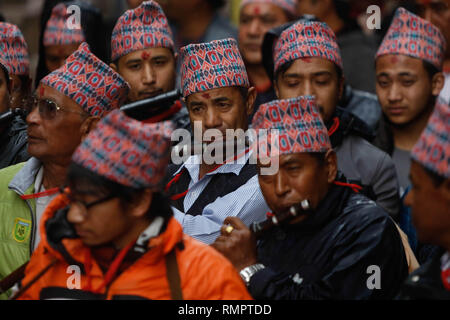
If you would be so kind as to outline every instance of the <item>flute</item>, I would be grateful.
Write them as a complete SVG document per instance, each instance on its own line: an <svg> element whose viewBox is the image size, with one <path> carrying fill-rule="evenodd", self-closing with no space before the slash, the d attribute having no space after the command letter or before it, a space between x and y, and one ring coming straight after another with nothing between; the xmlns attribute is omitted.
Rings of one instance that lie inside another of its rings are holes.
<svg viewBox="0 0 450 320"><path fill-rule="evenodd" d="M255 234L256 239L260 238L269 230L276 226L288 223L301 214L308 214L311 210L309 200L305 199L300 202L299 204L291 206L290 208L282 212L275 214L269 219L259 222L252 223L250 226L250 230Z"/></svg>

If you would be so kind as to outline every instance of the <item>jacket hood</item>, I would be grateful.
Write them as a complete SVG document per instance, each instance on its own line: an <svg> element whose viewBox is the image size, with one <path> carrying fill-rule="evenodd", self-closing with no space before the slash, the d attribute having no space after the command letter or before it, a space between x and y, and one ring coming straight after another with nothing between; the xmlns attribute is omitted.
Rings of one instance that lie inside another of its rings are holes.
<svg viewBox="0 0 450 320"><path fill-rule="evenodd" d="M84 253L88 247L83 244L82 240L78 237L72 224L67 221L67 215L69 208L69 201L65 195L58 195L47 207L44 212L40 223L41 243L49 252L60 260L64 260L69 264L77 265L84 271ZM178 222L171 216L164 230L157 236L149 239L146 246L148 250L156 251L160 252L152 257L160 257L170 252L176 245L182 241L182 229Z"/></svg>

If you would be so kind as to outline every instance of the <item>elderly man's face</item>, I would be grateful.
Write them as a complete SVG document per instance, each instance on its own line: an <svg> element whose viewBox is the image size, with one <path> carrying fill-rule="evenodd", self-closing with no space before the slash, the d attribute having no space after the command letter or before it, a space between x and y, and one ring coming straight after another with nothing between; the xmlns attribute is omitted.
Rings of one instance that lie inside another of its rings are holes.
<svg viewBox="0 0 450 320"><path fill-rule="evenodd" d="M55 112L54 117L50 117L42 112L42 114L36 106L27 117L26 120L28 127L27 131L28 135L28 150L29 154L44 162L49 161L64 165L70 161L70 157L81 142L82 134L82 125L88 116L83 110L82 107L69 98L53 88L43 85L39 85L37 92L37 98L42 100L46 99L55 103L62 109Z"/></svg>
<svg viewBox="0 0 450 320"><path fill-rule="evenodd" d="M261 48L265 33L273 28L288 22L288 17L282 8L273 4L267 3L252 3L244 6L241 10L240 15L238 39L240 50L246 63L251 64L262 64L262 57Z"/></svg>
<svg viewBox="0 0 450 320"><path fill-rule="evenodd" d="M6 112L10 108L9 97L10 97L9 92L8 83L5 72L1 67L0 69L0 113Z"/></svg>
<svg viewBox="0 0 450 320"><path fill-rule="evenodd" d="M281 155L279 158L279 169L277 173L272 175L265 175L261 174L263 166L264 167L269 165L258 163L259 169L259 183L264 197L269 207L274 213L278 213L288 209L293 205L299 204L303 200L309 200L311 208L316 208L328 191L329 184L333 182L336 176L337 164L336 156L333 151L329 151L324 157L323 161L309 153L300 153Z"/></svg>
<svg viewBox="0 0 450 320"><path fill-rule="evenodd" d="M226 129L241 129L246 130L248 126L248 116L252 113L256 93L253 87L248 90L247 98L245 100L241 92L239 87L223 87L192 94L187 97L186 103L192 125L196 121L201 121L203 133L209 129L216 129L220 131L225 138Z"/></svg>
<svg viewBox="0 0 450 320"><path fill-rule="evenodd" d="M420 240L425 243L431 243L439 245L445 245L443 241L448 235L450 228L450 217L449 213L450 201L450 181L448 178L438 185L436 185L428 173L424 170L423 166L415 161L411 162L410 177L412 184L412 188L405 199L405 204L411 207L412 211L413 223L415 226Z"/></svg>
<svg viewBox="0 0 450 320"><path fill-rule="evenodd" d="M289 68L284 72L280 72L277 77L275 84L275 89L278 99L285 99L293 98L301 96L310 95L315 96L320 113L325 123L330 120L335 110L343 91L343 79L339 78L334 62L322 58L314 57L312 58L304 58L295 60Z"/></svg>

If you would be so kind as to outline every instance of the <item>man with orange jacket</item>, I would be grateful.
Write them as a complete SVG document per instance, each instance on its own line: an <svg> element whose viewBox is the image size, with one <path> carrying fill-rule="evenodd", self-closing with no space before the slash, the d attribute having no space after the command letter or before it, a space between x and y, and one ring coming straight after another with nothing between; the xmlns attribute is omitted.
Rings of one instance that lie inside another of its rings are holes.
<svg viewBox="0 0 450 320"><path fill-rule="evenodd" d="M74 154L68 174L68 187L46 209L40 227L42 240L27 266L21 289L16 295L21 299L219 299L251 299L242 280L229 261L211 247L201 243L182 233L181 225L174 219L169 203L159 189L169 158L171 141L170 136L174 126L169 122L146 124L127 117L120 110L115 110L99 122L97 128L89 134Z"/></svg>

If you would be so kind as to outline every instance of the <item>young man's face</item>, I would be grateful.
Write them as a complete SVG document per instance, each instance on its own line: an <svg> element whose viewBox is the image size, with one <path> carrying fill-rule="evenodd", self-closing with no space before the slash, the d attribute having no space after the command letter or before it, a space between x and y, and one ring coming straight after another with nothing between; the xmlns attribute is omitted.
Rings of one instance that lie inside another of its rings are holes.
<svg viewBox="0 0 450 320"><path fill-rule="evenodd" d="M63 45L56 45L46 46L44 50L45 50L45 63L48 71L51 72L59 68L63 65L65 61L71 54L77 50L80 44L78 42L77 44Z"/></svg>
<svg viewBox="0 0 450 320"><path fill-rule="evenodd" d="M280 212L289 209L290 206L298 204L303 200L309 200L311 208L316 208L328 191L329 184L335 179L337 163L335 152L329 151L325 157L325 161L321 164L318 159L310 154L306 153L299 153L283 155L279 156L279 169L277 173L272 175L265 175L261 174L261 163L258 164L260 171L258 176L261 189L264 197L269 207L275 212Z"/></svg>
<svg viewBox="0 0 450 320"><path fill-rule="evenodd" d="M304 58L295 60L289 68L284 73L280 72L277 77L275 84L275 89L278 99L285 99L294 98L299 96L312 95L316 97L317 104L322 117L325 122L330 120L335 110L343 90L343 79L339 79L335 64L328 60L316 57L312 58Z"/></svg>
<svg viewBox="0 0 450 320"><path fill-rule="evenodd" d="M262 63L262 57L261 48L265 33L273 28L288 22L288 17L282 8L273 4L267 3L252 3L244 6L241 10L240 14L238 40L240 50L246 63L253 65L257 65Z"/></svg>
<svg viewBox="0 0 450 320"><path fill-rule="evenodd" d="M436 186L429 175L419 163L412 160L410 172L410 177L412 184L412 188L405 199L405 204L411 207L412 211L413 223L415 225L420 241L427 243L431 243L443 246L442 239L446 237L448 242L450 231L450 217L449 213L450 203L450 183L449 179L444 180L440 185Z"/></svg>
<svg viewBox="0 0 450 320"><path fill-rule="evenodd" d="M397 125L406 125L420 118L423 113L432 102L432 95L437 96L442 88L434 86L423 64L422 60L404 55L388 55L380 56L376 61L376 92L383 112L392 124Z"/></svg>
<svg viewBox="0 0 450 320"><path fill-rule="evenodd" d="M298 0L297 10L298 16L306 14L314 15L317 19L322 20L328 13L332 8L331 3L333 1L321 0Z"/></svg>
<svg viewBox="0 0 450 320"><path fill-rule="evenodd" d="M226 129L239 129L246 130L248 126L248 117L252 111L256 93L253 87L248 90L247 98L245 101L241 93L240 88L236 87L223 87L192 94L186 98L186 104L189 114L192 126L195 121L201 121L203 133L209 129L216 129L220 131L225 138Z"/></svg>
<svg viewBox="0 0 450 320"><path fill-rule="evenodd" d="M176 69L175 57L171 50L166 48L148 48L130 53L120 58L117 66L111 63L111 67L117 71L130 85L131 89L128 96L128 100L132 102L156 96L175 89Z"/></svg>
<svg viewBox="0 0 450 320"><path fill-rule="evenodd" d="M88 246L96 246L106 244L111 242L120 247L127 245L127 236L133 225L133 220L127 212L125 212L119 198L112 198L97 204L87 209L80 202L87 204L109 197L106 195L102 197L90 194L82 194L78 195L73 195L74 201L69 210L67 217L68 221L72 223L78 235L84 244Z"/></svg>
<svg viewBox="0 0 450 320"><path fill-rule="evenodd" d="M0 68L0 113L2 113L6 112L10 108L10 104L9 99L10 95L8 86L8 82L6 76L6 74L2 68Z"/></svg>

